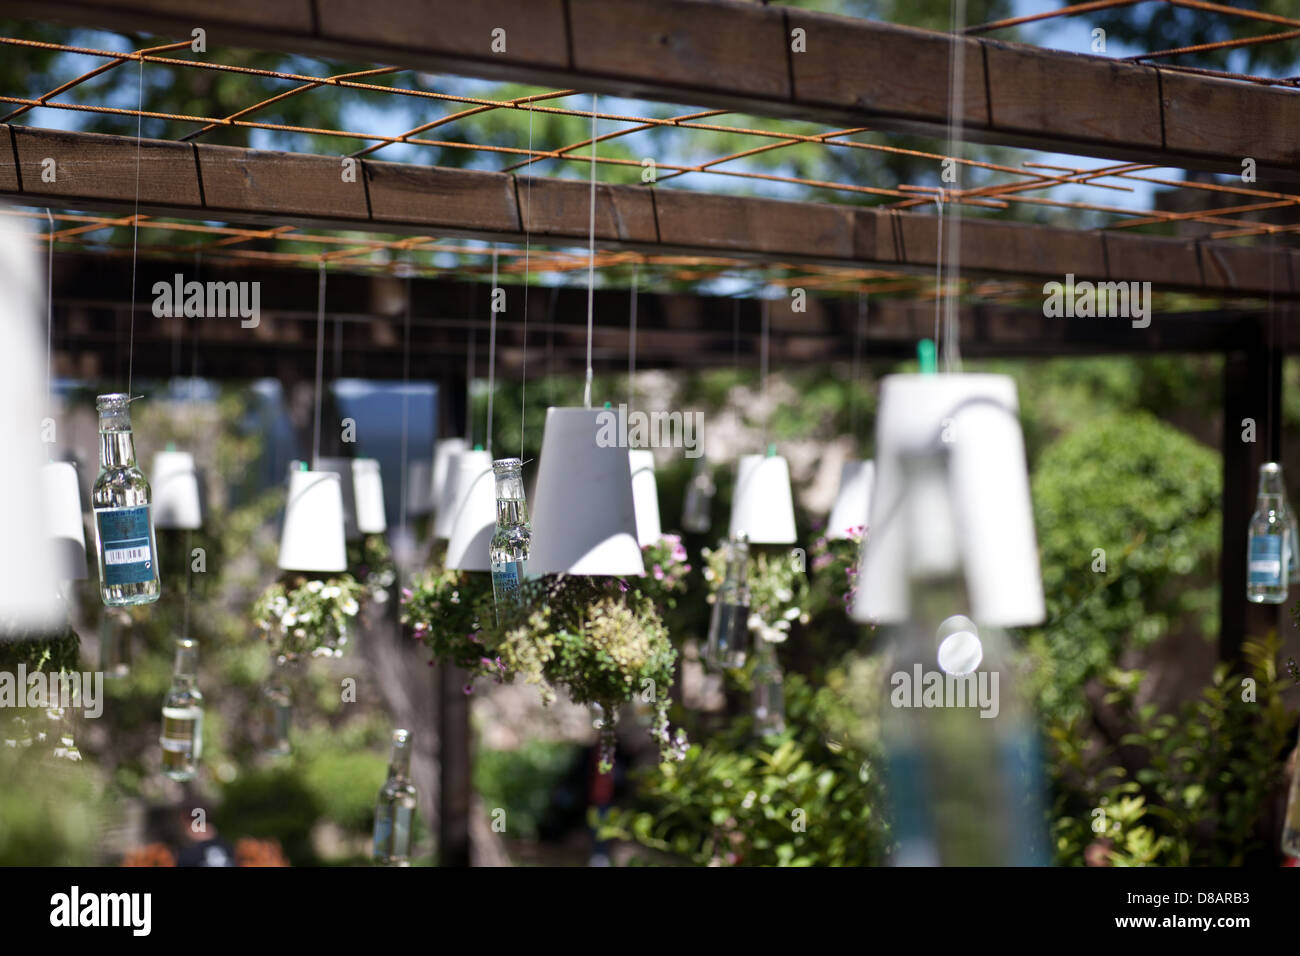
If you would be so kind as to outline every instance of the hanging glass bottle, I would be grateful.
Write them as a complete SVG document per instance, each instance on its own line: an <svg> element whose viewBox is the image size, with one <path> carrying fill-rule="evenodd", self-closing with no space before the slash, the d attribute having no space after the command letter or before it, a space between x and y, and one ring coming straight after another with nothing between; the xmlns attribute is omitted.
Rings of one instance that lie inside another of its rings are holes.
<svg viewBox="0 0 1300 956"><path fill-rule="evenodd" d="M1273 461L1261 465L1256 508L1249 525L1247 599L1255 603L1281 604L1287 600L1289 575L1287 542L1289 528L1281 466Z"/></svg>
<svg viewBox="0 0 1300 956"><path fill-rule="evenodd" d="M172 682L164 701L162 712L163 723L160 741L162 752L162 766L164 774L173 780L187 781L195 778L202 751L203 699L197 685L198 643L192 639L176 640L176 652Z"/></svg>
<svg viewBox="0 0 1300 956"><path fill-rule="evenodd" d="M725 578L715 596L705 651L705 662L715 669L744 667L749 648L750 591L747 578L749 553L747 537L742 533L727 541L727 558Z"/></svg>
<svg viewBox="0 0 1300 956"><path fill-rule="evenodd" d="M898 866L979 865L1044 865L1048 859L1041 774L1037 733L1029 708L1011 685L1010 646L1000 628L975 625L961 613L970 608L952 500L945 452L905 458L905 496L896 514L906 532L909 589L908 622L892 627L884 671L889 676L881 728L896 849L893 862Z"/></svg>
<svg viewBox="0 0 1300 956"><path fill-rule="evenodd" d="M102 601L108 606L118 606L157 602L161 592L151 508L152 494L147 480L136 464L128 396L114 393L98 396L100 447L100 471L93 486L91 498L95 518Z"/></svg>
<svg viewBox="0 0 1300 956"><path fill-rule="evenodd" d="M292 716L292 694L288 673L289 663L285 657L277 655L272 662L272 675L263 689L263 723L264 731L263 752L270 756L288 756L291 752L290 731Z"/></svg>
<svg viewBox="0 0 1300 956"><path fill-rule="evenodd" d="M783 674L774 643L761 638L756 642L755 655L756 661L752 679L752 698L755 729L759 735L771 735L784 733L785 727Z"/></svg>
<svg viewBox="0 0 1300 956"><path fill-rule="evenodd" d="M409 778L411 740L409 730L399 729L393 732L391 756L386 781L379 794L375 812L373 836L373 859L376 864L388 866L408 866L410 861L412 825L416 799L416 790Z"/></svg>
<svg viewBox="0 0 1300 956"><path fill-rule="evenodd" d="M520 589L526 574L526 566L531 544L531 531L521 470L523 464L518 457L495 460L493 466L496 484L497 512L495 530L490 542L489 549L494 599L498 605L505 601L519 601Z"/></svg>
<svg viewBox="0 0 1300 956"><path fill-rule="evenodd" d="M707 533L711 525L712 507L715 490L715 486L705 457L701 455L696 461L686 491L683 505L682 522L684 530L693 533Z"/></svg>
<svg viewBox="0 0 1300 956"><path fill-rule="evenodd" d="M123 678L129 675L131 670L131 637L129 612L123 610L110 608L105 610L101 616L99 627L100 653L100 670L104 672L106 679Z"/></svg>

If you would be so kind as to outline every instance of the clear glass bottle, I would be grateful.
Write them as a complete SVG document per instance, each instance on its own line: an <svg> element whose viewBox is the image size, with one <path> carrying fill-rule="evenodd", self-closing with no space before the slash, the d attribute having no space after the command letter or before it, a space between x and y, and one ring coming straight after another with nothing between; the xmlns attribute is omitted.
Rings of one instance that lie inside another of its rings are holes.
<svg viewBox="0 0 1300 956"><path fill-rule="evenodd" d="M716 669L743 667L748 656L750 640L749 620L751 599L747 576L748 572L749 550L747 536L742 533L727 542L727 561L725 578L715 596L705 651L705 663Z"/></svg>
<svg viewBox="0 0 1300 956"><path fill-rule="evenodd" d="M292 693L288 677L288 662L283 656L277 656L272 663L273 670L270 679L263 689L264 735L263 752L270 756L286 756L292 753L290 734L292 715Z"/></svg>
<svg viewBox="0 0 1300 956"><path fill-rule="evenodd" d="M776 645L762 638L756 641L755 655L756 661L752 679L752 694L753 714L757 733L764 736L783 733L785 729L783 674L776 652Z"/></svg>
<svg viewBox="0 0 1300 956"><path fill-rule="evenodd" d="M496 526L489 547L494 599L497 604L507 601L518 601L520 588L524 580L531 541L531 531L522 476L522 462L518 457L495 460L493 466L496 484L497 510Z"/></svg>
<svg viewBox="0 0 1300 956"><path fill-rule="evenodd" d="M154 530L151 513L152 494L147 480L136 464L128 395L115 393L98 396L100 447L100 470L92 489L91 500L95 518L101 596L105 605L120 606L157 602L161 592Z"/></svg>
<svg viewBox="0 0 1300 956"><path fill-rule="evenodd" d="M177 639L173 679L164 701L162 711L163 725L160 739L163 773L173 780L188 781L195 777L202 753L203 698L197 686L198 644L194 639Z"/></svg>
<svg viewBox="0 0 1300 956"><path fill-rule="evenodd" d="M1020 700L1013 683L1008 642L999 628L975 624L963 615L970 611L949 490L945 453L906 459L906 494L898 513L908 538L909 621L891 627L885 670L887 676L881 732L885 752L886 782L896 847L893 863L898 866L1005 865L1046 865L1049 858L1045 817L1037 732L1027 705Z"/></svg>
<svg viewBox="0 0 1300 956"><path fill-rule="evenodd" d="M393 732L391 757L386 781L380 792L376 806L373 836L373 859L376 864L388 866L408 866L410 861L412 826L417 791L409 778L411 736L406 729L398 729Z"/></svg>
<svg viewBox="0 0 1300 956"><path fill-rule="evenodd" d="M1287 600L1289 574L1287 541L1289 525L1281 466L1273 461L1260 466L1257 506L1249 524L1247 598L1254 603L1282 604Z"/></svg>
<svg viewBox="0 0 1300 956"><path fill-rule="evenodd" d="M694 533L707 533L711 525L712 505L716 489L705 457L701 455L696 461L686 491L683 506L682 523L684 530Z"/></svg>
<svg viewBox="0 0 1300 956"><path fill-rule="evenodd" d="M123 678L129 675L131 671L132 648L129 611L112 609L105 611L101 616L99 628L100 650L100 669L104 672L106 679Z"/></svg>

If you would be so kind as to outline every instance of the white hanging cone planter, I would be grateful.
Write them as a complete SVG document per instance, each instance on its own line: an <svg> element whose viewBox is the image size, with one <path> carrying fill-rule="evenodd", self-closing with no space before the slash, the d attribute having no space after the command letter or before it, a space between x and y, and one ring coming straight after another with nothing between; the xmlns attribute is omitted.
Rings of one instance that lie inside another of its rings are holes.
<svg viewBox="0 0 1300 956"><path fill-rule="evenodd" d="M348 541L359 540L361 533L357 525L356 498L356 491L353 468L354 459L343 457L320 457L314 464L315 471L335 474L339 476L343 510L345 537Z"/></svg>
<svg viewBox="0 0 1300 956"><path fill-rule="evenodd" d="M469 451L462 451L454 453L448 462L447 473L442 486L441 496L436 503L434 522L434 538L442 540L449 540L453 528L458 498L458 490L457 486L460 472L460 460L464 455L489 454L485 452Z"/></svg>
<svg viewBox="0 0 1300 956"><path fill-rule="evenodd" d="M363 535L384 533L387 529L383 487L379 461L368 458L359 458L352 461L352 471L355 494L356 521L357 529Z"/></svg>
<svg viewBox="0 0 1300 956"><path fill-rule="evenodd" d="M831 540L848 539L850 530L861 528L868 525L870 500L874 483L875 471L874 460L846 461L842 467L839 490L827 524L826 537Z"/></svg>
<svg viewBox="0 0 1300 956"><path fill-rule="evenodd" d="M164 450L155 454L149 475L153 499L153 515L155 527L161 529L199 529L201 525L201 504L199 483L195 462L191 452Z"/></svg>
<svg viewBox="0 0 1300 956"><path fill-rule="evenodd" d="M751 544L788 544L797 541L791 487L788 464L783 456L774 455L746 455L739 459L731 512L729 534L734 538L744 533Z"/></svg>
<svg viewBox="0 0 1300 956"><path fill-rule="evenodd" d="M408 517L421 517L435 511L436 501L432 496L432 462L420 459L407 462L406 491L406 512Z"/></svg>
<svg viewBox="0 0 1300 956"><path fill-rule="evenodd" d="M493 471L491 453L486 451L469 451L459 455L456 462L455 486L458 490L458 500L452 508L453 513L446 560L446 568L470 571L490 571L489 543L495 529L496 513L495 477Z"/></svg>
<svg viewBox="0 0 1300 956"><path fill-rule="evenodd" d="M637 538L637 519L633 499L630 462L627 450L612 444L604 448L595 441L601 428L600 409L552 407L548 409L534 497L531 550L527 569L530 576L562 573L587 575L642 576L645 568Z"/></svg>
<svg viewBox="0 0 1300 956"><path fill-rule="evenodd" d="M87 563L81 494L75 466L69 462L51 462L43 467L41 480L46 527L53 543L55 575L62 580L79 580L87 578Z"/></svg>
<svg viewBox="0 0 1300 956"><path fill-rule="evenodd" d="M909 540L910 536L952 539L965 574L970 603L969 614L981 625L1007 627L1040 624L1045 614L1023 439L1018 417L1018 402L1015 381L1003 375L893 375L882 380L876 437L876 477L853 617L864 622L897 623L909 618L907 564L924 541ZM949 466L947 522L952 528L910 529L902 508L906 486L902 470L902 456L938 448L947 449Z"/></svg>
<svg viewBox="0 0 1300 956"><path fill-rule="evenodd" d="M285 570L312 572L341 572L347 569L344 529L344 500L339 473L297 470L290 473L278 566Z"/></svg>
<svg viewBox="0 0 1300 956"><path fill-rule="evenodd" d="M662 533L653 453L647 449L629 449L629 461L636 520L638 544L643 547L655 543L663 537Z"/></svg>
<svg viewBox="0 0 1300 956"><path fill-rule="evenodd" d="M464 439L455 437L450 437L437 440L434 451L431 480L431 502L435 513L441 511L448 481L451 476L453 462L456 456L469 449Z"/></svg>
<svg viewBox="0 0 1300 956"><path fill-rule="evenodd" d="M36 440L11 442L0 476L0 499L10 504L5 513L5 546L0 549L0 618L18 630L59 627L64 611L56 597L58 584L53 558L53 549L40 505L42 456ZM10 422L17 423L18 435L33 436L46 411L40 405L46 386L37 370L46 367L38 333L45 280L45 268L39 267L24 235L14 231L15 224L6 223L0 226L0 323L5 333L5 346L0 351L0 406L5 409Z"/></svg>

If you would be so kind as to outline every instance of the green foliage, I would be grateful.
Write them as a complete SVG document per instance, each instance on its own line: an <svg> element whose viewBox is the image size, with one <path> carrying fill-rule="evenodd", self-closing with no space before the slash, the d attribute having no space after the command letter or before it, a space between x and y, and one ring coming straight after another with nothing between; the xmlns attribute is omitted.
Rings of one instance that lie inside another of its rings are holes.
<svg viewBox="0 0 1300 956"><path fill-rule="evenodd" d="M884 802L875 773L876 758L846 741L835 728L850 720L839 697L825 688L814 691L802 677L790 674L785 681L787 731L780 735L755 739L749 719L740 719L707 743L693 745L680 763L665 763L641 773L638 804L634 808L613 810L598 825L602 837L633 841L649 849L700 865L877 865L884 860L889 834L880 809Z"/></svg>
<svg viewBox="0 0 1300 956"><path fill-rule="evenodd" d="M1052 751L1049 766L1055 784L1054 828L1058 861L1076 865L1088 859L1113 865L1240 865L1257 856L1269 861L1277 834L1260 830L1282 782L1284 759L1294 739L1295 723L1281 695L1288 683L1276 670L1280 640L1273 634L1265 641L1247 641L1244 650L1248 677L1230 673L1226 664L1217 667L1212 684L1173 713L1157 713L1155 706L1135 703L1143 676L1140 672L1115 671L1107 676L1107 705L1115 711L1115 726L1133 728L1105 747L1090 746L1083 717L1074 716L1047 726Z"/></svg>
<svg viewBox="0 0 1300 956"><path fill-rule="evenodd" d="M517 750L505 751L482 749L476 752L474 768L474 786L486 807L505 809L508 833L517 839L537 839L553 794L581 752L579 747L569 743L537 740L528 740Z"/></svg>
<svg viewBox="0 0 1300 956"><path fill-rule="evenodd" d="M104 803L101 783L82 763L70 764L53 762L38 748L14 749L0 745L0 778L6 782L0 789L0 866L84 866L97 864L97 851L107 808Z"/></svg>
<svg viewBox="0 0 1300 956"><path fill-rule="evenodd" d="M787 549L765 550L759 546L751 546L746 578L750 593L750 629L766 640L779 644L787 639L793 622L806 623L810 620L808 609L808 575ZM722 584L726 576L727 549L723 547L712 549L705 547L702 551L705 560L704 577L710 588L708 601L713 604L717 590Z"/></svg>
<svg viewBox="0 0 1300 956"><path fill-rule="evenodd" d="M500 680L502 676L499 660L485 643L481 620L491 620L494 614L491 581L487 573L434 568L417 577L402 595L401 623L431 650L435 658L449 660L475 677L489 677Z"/></svg>
<svg viewBox="0 0 1300 956"><path fill-rule="evenodd" d="M1081 710L1084 682L1109 670L1124 649L1145 647L1164 635L1189 626L1208 636L1216 632L1217 595L1211 575L1219 540L1221 474L1218 455L1143 411L1088 420L1044 450L1033 476L1032 489L1048 618L1046 625L1028 632L1028 645L1041 656L1038 697L1046 712ZM1104 550L1105 570L1101 566L1096 549Z"/></svg>

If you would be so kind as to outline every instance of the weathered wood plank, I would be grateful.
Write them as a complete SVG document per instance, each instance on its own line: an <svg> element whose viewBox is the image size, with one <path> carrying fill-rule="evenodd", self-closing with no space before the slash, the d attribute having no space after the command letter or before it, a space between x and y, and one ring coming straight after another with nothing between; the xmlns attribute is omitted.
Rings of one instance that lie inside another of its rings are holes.
<svg viewBox="0 0 1300 956"><path fill-rule="evenodd" d="M344 180L342 158L277 152L201 144L196 147L206 206L208 210L267 215L298 215L309 211L315 216L363 221L369 218L366 189L360 169L355 170L352 181Z"/></svg>
<svg viewBox="0 0 1300 956"><path fill-rule="evenodd" d="M504 233L518 232L520 225L513 176L496 172L456 170L368 160L363 163L368 186L372 219L378 222L402 223L465 232L486 231Z"/></svg>

